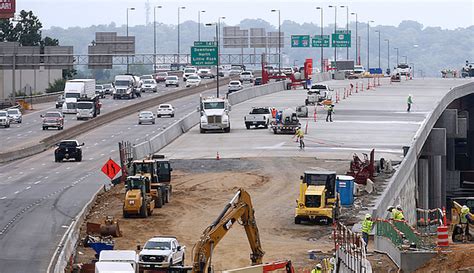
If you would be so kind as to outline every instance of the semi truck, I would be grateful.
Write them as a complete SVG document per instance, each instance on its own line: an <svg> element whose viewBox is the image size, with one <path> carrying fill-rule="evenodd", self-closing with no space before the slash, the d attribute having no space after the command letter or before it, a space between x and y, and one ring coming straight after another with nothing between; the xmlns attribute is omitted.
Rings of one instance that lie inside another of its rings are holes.
<svg viewBox="0 0 474 273"><path fill-rule="evenodd" d="M200 97L200 107L197 108L201 115L200 122L200 133L204 133L211 130L216 131L216 130L221 131L228 133L230 132L230 116L231 106L228 101L228 100L223 98L209 97L206 98Z"/></svg>
<svg viewBox="0 0 474 273"><path fill-rule="evenodd" d="M96 83L95 79L76 79L74 80L70 80L66 81L65 85L64 96L64 102L62 105L62 112L66 114L77 114L77 102L78 98L92 98L95 94L95 87Z"/></svg>
<svg viewBox="0 0 474 273"><path fill-rule="evenodd" d="M77 115L76 113L77 120L86 119L91 119L95 117L100 114L101 104L99 100L99 95L90 98L84 97L78 98L77 101Z"/></svg>
<svg viewBox="0 0 474 273"><path fill-rule="evenodd" d="M135 89L138 88L138 84L137 80L134 76L130 75L116 75L115 78L114 84L115 86L115 90L113 94L113 99L122 99L124 98L129 99L133 99L135 95Z"/></svg>

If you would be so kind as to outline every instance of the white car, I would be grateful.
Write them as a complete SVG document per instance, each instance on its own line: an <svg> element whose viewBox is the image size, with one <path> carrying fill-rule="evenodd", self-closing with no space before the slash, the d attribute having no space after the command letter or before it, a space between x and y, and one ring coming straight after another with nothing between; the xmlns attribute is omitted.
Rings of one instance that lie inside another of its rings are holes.
<svg viewBox="0 0 474 273"><path fill-rule="evenodd" d="M141 92L152 91L152 92L156 92L158 91L158 87L156 81L153 79L145 79L147 80L143 80L143 83L141 87Z"/></svg>
<svg viewBox="0 0 474 273"><path fill-rule="evenodd" d="M241 82L237 80L232 80L234 81L230 81L228 85L228 93L230 93L242 90L243 88L243 86Z"/></svg>
<svg viewBox="0 0 474 273"><path fill-rule="evenodd" d="M167 87L173 85L177 87L179 87L179 80L178 76L168 76L167 78L166 76L165 85Z"/></svg>
<svg viewBox="0 0 474 273"><path fill-rule="evenodd" d="M284 74L289 76L290 75L294 73L293 69L290 67L283 67L281 70Z"/></svg>
<svg viewBox="0 0 474 273"><path fill-rule="evenodd" d="M158 107L157 112L157 116L158 118L162 116L167 116L174 117L175 113L175 111L174 107L170 104L160 104Z"/></svg>
<svg viewBox="0 0 474 273"><path fill-rule="evenodd" d="M241 82L250 81L248 82L253 83L254 79L253 73L250 71L244 71L240 73L239 79Z"/></svg>
<svg viewBox="0 0 474 273"><path fill-rule="evenodd" d="M176 237L168 236L157 236L159 237L154 237L147 241L142 249L139 254L139 263L140 269L153 269L166 268L170 267L174 265L178 265L183 266L185 259L185 246L181 246L177 241Z"/></svg>
<svg viewBox="0 0 474 273"><path fill-rule="evenodd" d="M210 69L199 69L197 73L202 79L206 78L213 79L215 76L211 71Z"/></svg>
<svg viewBox="0 0 474 273"><path fill-rule="evenodd" d="M22 114L20 110L16 108L12 108L14 109L8 109L7 111L8 117L9 115L10 122L22 123Z"/></svg>
<svg viewBox="0 0 474 273"><path fill-rule="evenodd" d="M195 74L187 77L186 83L186 87L197 86L199 86L201 82L201 78L196 74Z"/></svg>
<svg viewBox="0 0 474 273"><path fill-rule="evenodd" d="M188 67L184 69L183 80L183 81L187 81L187 79L188 77L197 73L197 68L193 67Z"/></svg>
<svg viewBox="0 0 474 273"><path fill-rule="evenodd" d="M0 111L0 126L2 126L6 128L9 128L10 126L10 119L8 115L7 111Z"/></svg>
<svg viewBox="0 0 474 273"><path fill-rule="evenodd" d="M139 85L143 84L143 83L145 80L154 79L153 75L143 75L139 77Z"/></svg>
<svg viewBox="0 0 474 273"><path fill-rule="evenodd" d="M138 124L149 123L155 124L155 117L152 111L141 111L138 116L139 117L138 122Z"/></svg>

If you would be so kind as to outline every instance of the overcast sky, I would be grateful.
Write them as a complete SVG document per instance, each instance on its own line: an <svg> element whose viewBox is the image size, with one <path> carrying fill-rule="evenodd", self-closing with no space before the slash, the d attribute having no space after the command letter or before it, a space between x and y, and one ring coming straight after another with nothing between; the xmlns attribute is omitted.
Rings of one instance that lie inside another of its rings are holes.
<svg viewBox="0 0 474 273"><path fill-rule="evenodd" d="M216 21L219 16L226 16L225 23L229 25L234 25L247 18L253 19L260 18L277 26L278 18L276 13L271 13L270 9L281 9L281 20L291 20L299 23L310 22L320 24L320 13L314 7L321 6L324 10L324 24L334 23L334 10L327 5L349 5L349 12L357 12L359 21L375 20L374 25L390 25L397 26L402 20L416 20L425 26L438 26L443 28L452 29L474 25L474 0L396 0L377 0L327 1L302 0L181 0L149 0L151 8L148 19L153 22L153 6L162 5L163 9L157 9L157 21L167 24L176 24L178 6L186 6L181 12L181 21L191 20L197 21L198 10L206 10L201 16L201 23ZM47 30L52 26L59 26L64 28L74 26L87 26L114 22L118 25L126 24L126 7L134 7L136 11L129 11L129 25L143 25L146 21L146 12L145 5L148 0L17 0L17 12L23 9L31 10L37 15ZM337 24L346 24L346 8L337 8ZM355 17L351 15L350 19L355 21Z"/></svg>

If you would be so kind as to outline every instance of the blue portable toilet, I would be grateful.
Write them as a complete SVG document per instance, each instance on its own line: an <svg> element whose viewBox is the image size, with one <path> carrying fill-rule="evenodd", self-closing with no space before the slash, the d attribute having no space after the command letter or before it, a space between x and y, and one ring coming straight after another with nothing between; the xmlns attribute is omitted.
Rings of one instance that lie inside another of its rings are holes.
<svg viewBox="0 0 474 273"><path fill-rule="evenodd" d="M339 193L340 197L340 201L342 206L352 206L354 202L354 179L352 176L342 175L338 175L336 178L336 191Z"/></svg>

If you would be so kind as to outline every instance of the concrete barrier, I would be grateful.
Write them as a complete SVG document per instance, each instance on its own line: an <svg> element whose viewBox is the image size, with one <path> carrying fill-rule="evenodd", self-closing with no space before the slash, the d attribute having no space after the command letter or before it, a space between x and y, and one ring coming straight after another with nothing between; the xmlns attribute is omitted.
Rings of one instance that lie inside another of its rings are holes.
<svg viewBox="0 0 474 273"><path fill-rule="evenodd" d="M94 129L98 127L137 112L160 104L191 95L201 93L209 89L215 88L217 85L216 81L213 81L199 86L180 90L172 93L168 93L145 101L139 101L133 104L99 116L95 118L66 129L48 137L40 141L40 143L19 150L0 153L0 163L11 161L27 157L44 151L51 147L63 139L69 139ZM230 78L223 78L220 82L220 86L226 86L230 80Z"/></svg>

